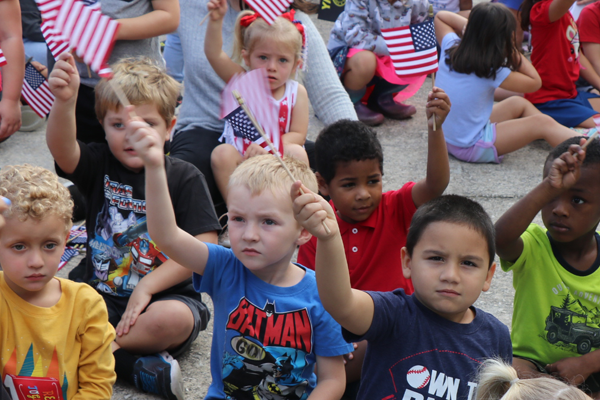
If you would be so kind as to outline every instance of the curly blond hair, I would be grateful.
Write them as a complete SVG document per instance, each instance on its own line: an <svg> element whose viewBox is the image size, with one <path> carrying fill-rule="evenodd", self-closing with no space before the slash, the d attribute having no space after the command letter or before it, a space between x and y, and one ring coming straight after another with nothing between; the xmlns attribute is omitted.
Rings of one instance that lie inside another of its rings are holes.
<svg viewBox="0 0 600 400"><path fill-rule="evenodd" d="M252 195L258 194L269 188L273 193L277 190L282 190L286 193L290 193L291 186L293 182L281 164L275 156L271 154L266 154L249 158L238 166L230 177L228 188L244 185L250 190ZM319 190L315 174L311 170L306 163L290 157L283 157L284 162L294 177L296 179L301 181L309 189L315 193Z"/></svg>
<svg viewBox="0 0 600 400"><path fill-rule="evenodd" d="M132 105L155 104L160 115L165 120L168 128L173 118L180 90L180 84L169 76L166 71L147 57L139 58L125 58L112 67L114 76L112 78L123 91L129 101ZM109 110L119 110L121 106L119 99L107 79L102 79L95 88L95 111L98 119L102 122Z"/></svg>
<svg viewBox="0 0 600 400"><path fill-rule="evenodd" d="M69 191L59 182L57 176L45 168L24 164L25 165L7 166L0 169L0 195L9 199L13 203L3 214L7 217L15 217L24 222L27 218L42 219L49 215L54 215L63 220L65 224L65 232L73 226L71 221L73 205Z"/></svg>

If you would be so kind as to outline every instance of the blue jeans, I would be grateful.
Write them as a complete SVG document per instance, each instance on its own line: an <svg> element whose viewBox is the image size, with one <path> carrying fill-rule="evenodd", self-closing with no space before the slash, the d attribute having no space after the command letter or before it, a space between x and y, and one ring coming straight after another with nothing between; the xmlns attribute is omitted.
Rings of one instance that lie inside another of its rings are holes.
<svg viewBox="0 0 600 400"><path fill-rule="evenodd" d="M183 81L184 75L184 62L182 48L179 33L175 32L167 35L163 56L167 66L167 73L180 83Z"/></svg>

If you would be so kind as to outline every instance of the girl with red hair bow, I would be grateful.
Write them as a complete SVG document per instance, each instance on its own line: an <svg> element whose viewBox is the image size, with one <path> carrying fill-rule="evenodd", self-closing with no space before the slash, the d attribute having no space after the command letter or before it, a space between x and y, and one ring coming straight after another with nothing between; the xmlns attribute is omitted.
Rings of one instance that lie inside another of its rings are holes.
<svg viewBox="0 0 600 400"><path fill-rule="evenodd" d="M303 147L306 139L309 117L308 96L304 87L292 79L295 75L298 68L305 69L303 53L306 48L306 40L302 24L294 19L294 10L285 13L270 25L252 11L243 11L237 18L235 28L235 40L232 59L223 51L222 28L224 16L227 10L227 0L211 0L208 4L210 18L207 28L204 48L207 59L219 77L227 83L235 75L246 71L245 67L250 70L261 68L266 69L272 95L279 108L279 124L284 155L290 156L308 163L308 157ZM221 140L225 142L214 149L211 155L211 164L216 183L222 195L226 200L229 177L235 168L245 159L260 154L267 154L268 150L259 145L234 136L231 128L227 122Z"/></svg>

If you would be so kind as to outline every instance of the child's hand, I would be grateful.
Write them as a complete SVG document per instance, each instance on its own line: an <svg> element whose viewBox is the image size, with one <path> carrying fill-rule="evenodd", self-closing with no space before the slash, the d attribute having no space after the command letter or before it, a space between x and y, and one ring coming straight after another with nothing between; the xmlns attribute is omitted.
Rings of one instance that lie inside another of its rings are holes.
<svg viewBox="0 0 600 400"><path fill-rule="evenodd" d="M218 21L223 19L226 13L228 8L227 4L227 0L210 0L207 6L208 10L210 14L210 19L214 21Z"/></svg>
<svg viewBox="0 0 600 400"><path fill-rule="evenodd" d="M150 302L152 297L152 294L144 292L142 287L136 286L127 303L127 307L120 320L115 330L118 337L128 334L130 329L135 323L140 314L144 311Z"/></svg>
<svg viewBox="0 0 600 400"><path fill-rule="evenodd" d="M135 151L137 156L141 158L145 166L157 167L164 165L164 141L158 133L145 122L138 117L134 117L126 122L126 139L131 146ZM127 113L131 113L135 107L131 106L126 108Z"/></svg>
<svg viewBox="0 0 600 400"><path fill-rule="evenodd" d="M256 143L252 143L246 150L243 157L243 160L247 160L247 159L257 155L262 155L267 154L270 152Z"/></svg>
<svg viewBox="0 0 600 400"><path fill-rule="evenodd" d="M326 240L335 236L338 230L338 227L335 215L329 203L320 196L307 189L299 180L292 185L291 191L291 195L293 203L294 215L297 221L311 234L321 240ZM324 223L329 228L329 232L325 231ZM300 189L305 193L301 194Z"/></svg>
<svg viewBox="0 0 600 400"><path fill-rule="evenodd" d="M552 187L556 189L566 190L573 186L576 183L580 176L580 172L581 164L585 158L585 151L578 145L571 145L568 151L564 153L558 158L554 160L550 168L550 170L546 178ZM580 145L585 144L585 139L581 139Z"/></svg>
<svg viewBox="0 0 600 400"><path fill-rule="evenodd" d="M358 344L356 343L351 343L353 347L353 352L352 352L348 353L343 355L344 360L344 364L346 364L353 359L354 359L354 354L352 353L358 348Z"/></svg>
<svg viewBox="0 0 600 400"><path fill-rule="evenodd" d="M576 386L582 384L592 373L596 372L593 367L586 362L585 356L577 356L563 359L546 366L546 370L552 375Z"/></svg>
<svg viewBox="0 0 600 400"><path fill-rule="evenodd" d="M50 89L56 98L65 102L70 100L75 99L79 87L80 81L79 75L72 55L68 53L61 54L52 71L48 80Z"/></svg>
<svg viewBox="0 0 600 400"><path fill-rule="evenodd" d="M436 121L436 128L440 128L445 120L449 112L450 112L451 104L450 100L447 94L440 88L434 87L432 91L428 95L428 102L426 105L426 114L428 122L428 127L433 130L433 124L432 115L435 115Z"/></svg>

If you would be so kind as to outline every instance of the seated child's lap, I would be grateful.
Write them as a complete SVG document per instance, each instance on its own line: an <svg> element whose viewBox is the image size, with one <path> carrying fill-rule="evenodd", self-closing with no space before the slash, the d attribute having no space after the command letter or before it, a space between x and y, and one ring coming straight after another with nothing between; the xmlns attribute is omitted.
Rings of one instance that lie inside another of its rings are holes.
<svg viewBox="0 0 600 400"><path fill-rule="evenodd" d="M446 143L449 154L463 161L475 163L500 163L504 156L498 156L497 150L494 145L496 138L496 123L491 123L489 120L478 135L480 137L473 146L466 148L455 146L449 143Z"/></svg>
<svg viewBox="0 0 600 400"><path fill-rule="evenodd" d="M188 306L192 313L194 318L194 326L192 332L186 341L174 350L169 350L169 353L176 358L188 351L194 341L197 337L200 331L205 330L210 317L209 312L205 304L201 300L201 295L193 289L192 283L190 283L180 288L176 285L177 291L171 289L154 295L148 305L161 301L173 300L181 302ZM106 304L109 316L109 321L115 328L121 319L127 307L129 297L114 296L102 293L101 294Z"/></svg>
<svg viewBox="0 0 600 400"><path fill-rule="evenodd" d="M582 92L578 92L577 98L569 99L562 99L549 101L545 103L534 104L538 109L541 112L551 117L561 124L568 127L573 127L577 126L586 120L598 114L593 108L588 99L600 98L600 96L592 93Z"/></svg>

